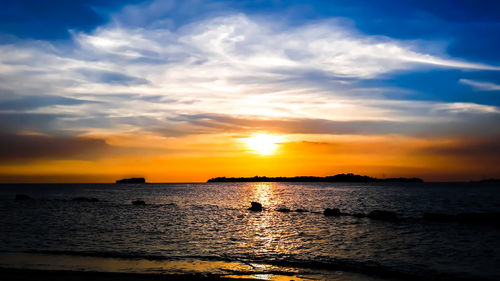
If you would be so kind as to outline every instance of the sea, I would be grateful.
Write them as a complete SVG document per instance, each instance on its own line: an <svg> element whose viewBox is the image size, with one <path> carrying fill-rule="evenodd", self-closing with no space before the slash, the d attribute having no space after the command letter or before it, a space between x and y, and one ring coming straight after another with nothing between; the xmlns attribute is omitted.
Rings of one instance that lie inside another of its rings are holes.
<svg viewBox="0 0 500 281"><path fill-rule="evenodd" d="M269 280L500 280L500 227L498 222L467 223L452 221L435 221L422 219L425 212L447 214L500 212L500 183L267 183L69 184L0 184L0 267L154 273L217 273L222 276L251 278ZM380 220L364 217L323 215L324 208L338 208L342 213L351 214L358 213L367 214L375 210L395 211L399 220ZM261 212L249 211L250 202L259 202L264 207ZM97 198L97 202L84 202L72 200L77 197ZM16 194L26 194L34 200L15 200ZM134 200L143 200L146 205L132 205ZM277 212L285 207L291 212Z"/></svg>

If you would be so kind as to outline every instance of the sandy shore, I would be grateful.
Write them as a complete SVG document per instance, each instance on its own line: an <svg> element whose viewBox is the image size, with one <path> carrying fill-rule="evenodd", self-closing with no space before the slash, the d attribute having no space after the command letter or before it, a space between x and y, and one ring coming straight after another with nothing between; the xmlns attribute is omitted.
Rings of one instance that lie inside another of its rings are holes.
<svg viewBox="0 0 500 281"><path fill-rule="evenodd" d="M21 281L28 280L73 280L77 281L84 280L192 280L258 280L291 281L329 280L342 281L346 280L365 281L377 281L386 280L368 275L345 271L308 268L300 268L254 263L247 263L239 261L211 261L194 259L178 260L157 260L131 259L69 255L61 255L34 253L0 253L0 280L17 280Z"/></svg>
<svg viewBox="0 0 500 281"><path fill-rule="evenodd" d="M255 281L261 279L253 279L224 277L217 275L203 274L149 274L127 273L98 272L80 271L47 270L22 269L0 268L0 280L7 281L86 281L90 280L97 281L109 281L113 280L128 281L132 281L139 280L143 281L170 280L251 280Z"/></svg>

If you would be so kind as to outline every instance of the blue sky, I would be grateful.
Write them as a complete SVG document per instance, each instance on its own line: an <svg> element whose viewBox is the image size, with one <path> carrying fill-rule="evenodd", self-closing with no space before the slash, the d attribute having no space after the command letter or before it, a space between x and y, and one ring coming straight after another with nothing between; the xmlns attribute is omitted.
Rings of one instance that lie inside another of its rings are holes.
<svg viewBox="0 0 500 281"><path fill-rule="evenodd" d="M106 140L112 137L142 133L169 139L222 135L238 138L257 131L283 134L293 141L328 141L342 135L365 137L394 135L416 139L475 138L480 143L497 143L500 132L500 1L346 1L236 1L166 0L144 1L54 0L36 1L20 0L3 3L0 12L0 131L8 136L39 134L51 138L71 139L90 136Z"/></svg>

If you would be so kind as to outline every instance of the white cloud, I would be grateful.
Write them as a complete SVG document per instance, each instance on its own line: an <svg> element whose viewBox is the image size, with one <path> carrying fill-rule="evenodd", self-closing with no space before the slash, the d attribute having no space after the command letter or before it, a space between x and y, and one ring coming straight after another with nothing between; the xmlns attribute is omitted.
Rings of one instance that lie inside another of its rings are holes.
<svg viewBox="0 0 500 281"><path fill-rule="evenodd" d="M126 28L116 24L101 27L90 33L72 33L77 46L68 52L44 42L34 41L20 45L0 45L1 87L19 95L57 95L76 98L92 94L92 99L103 103L72 106L55 106L32 109L31 113L55 113L75 116L57 123L64 127L63 121L90 118L114 118L107 126L117 128L142 127L144 123L130 122L132 118L144 117L162 124L169 118L182 114L200 114L219 113L266 118L316 118L328 120L424 120L436 103L386 100L376 96L369 100L364 97L356 98L349 86L349 79L376 78L387 73L424 67L438 67L499 70L498 67L467 62L419 52L414 42L397 40L384 37L363 35L333 20L292 28L288 28L241 14L236 14L191 23L174 30L163 28ZM132 92L137 98L110 98ZM457 108L476 108L480 105L460 104ZM311 80L311 74L323 77L321 81ZM91 122L79 122L91 128L97 126ZM161 97L154 102L143 97ZM324 85L325 81L338 83ZM169 101L162 103L161 96Z"/></svg>
<svg viewBox="0 0 500 281"><path fill-rule="evenodd" d="M434 112L438 111L442 111L454 113L500 113L500 108L496 106L484 105L472 103L456 102L454 103L442 103L434 105L431 111Z"/></svg>
<svg viewBox="0 0 500 281"><path fill-rule="evenodd" d="M467 79L460 79L459 82L473 87L475 90L482 91L500 91L500 85L488 82L478 81Z"/></svg>

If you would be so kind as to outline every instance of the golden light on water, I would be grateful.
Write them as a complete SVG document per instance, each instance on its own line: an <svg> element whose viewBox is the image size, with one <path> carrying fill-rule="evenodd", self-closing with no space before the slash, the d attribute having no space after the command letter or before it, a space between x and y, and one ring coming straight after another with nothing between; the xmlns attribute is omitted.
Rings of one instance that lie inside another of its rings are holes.
<svg viewBox="0 0 500 281"><path fill-rule="evenodd" d="M251 186L252 193L252 197L250 200L258 202L262 204L267 207L272 206L277 206L281 203L281 199L278 194L274 191L274 184L272 183L266 183L262 182L264 183L252 183Z"/></svg>
<svg viewBox="0 0 500 281"><path fill-rule="evenodd" d="M279 146L279 144L282 140L282 137L273 135L259 133L243 140L246 142L246 143L249 150L254 153L262 155L269 155L274 153Z"/></svg>

